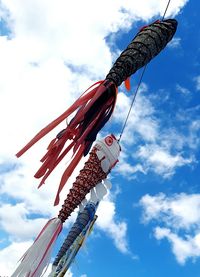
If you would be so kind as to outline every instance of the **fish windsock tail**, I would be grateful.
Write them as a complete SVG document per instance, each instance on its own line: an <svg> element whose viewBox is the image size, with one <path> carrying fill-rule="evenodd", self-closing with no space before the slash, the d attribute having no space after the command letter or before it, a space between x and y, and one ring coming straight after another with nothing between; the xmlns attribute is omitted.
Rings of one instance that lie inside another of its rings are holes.
<svg viewBox="0 0 200 277"><path fill-rule="evenodd" d="M26 276L31 277L35 277L42 276L42 275L49 264L51 256L51 254L57 238L62 230L62 223L60 219L58 218L54 218L50 220L49 220L40 233L36 239L31 247L26 251L24 255L21 259L21 261L19 265L11 277L22 277Z"/></svg>

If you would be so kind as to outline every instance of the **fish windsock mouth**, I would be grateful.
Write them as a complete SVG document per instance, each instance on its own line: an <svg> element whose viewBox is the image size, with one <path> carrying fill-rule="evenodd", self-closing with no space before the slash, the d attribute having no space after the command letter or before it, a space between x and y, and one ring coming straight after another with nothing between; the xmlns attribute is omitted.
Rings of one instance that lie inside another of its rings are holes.
<svg viewBox="0 0 200 277"><path fill-rule="evenodd" d="M175 19L166 19L164 20L162 20L164 21L162 22L169 23L174 27L172 28L177 29L178 23L179 22Z"/></svg>

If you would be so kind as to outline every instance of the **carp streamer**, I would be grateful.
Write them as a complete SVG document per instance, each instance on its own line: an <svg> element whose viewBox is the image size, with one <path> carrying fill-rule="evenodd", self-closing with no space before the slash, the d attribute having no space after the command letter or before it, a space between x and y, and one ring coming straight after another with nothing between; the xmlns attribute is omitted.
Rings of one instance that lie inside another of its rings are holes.
<svg viewBox="0 0 200 277"><path fill-rule="evenodd" d="M79 212L77 218L75 222L71 228L56 257L52 265L52 269L51 273L48 277L59 277L64 276L64 272L65 274L69 268L71 264L74 260L79 250L82 246L86 240L91 231L94 224L97 218L97 215L95 215L96 210L99 203L97 202L89 201L83 210Z"/></svg>
<svg viewBox="0 0 200 277"><path fill-rule="evenodd" d="M44 270L49 263L51 257L51 253L57 239L57 238L62 230L63 224L75 209L75 208L84 203L85 198L88 193L91 192L91 200L95 205L103 198L110 186L108 181L106 179L107 176L118 161L118 159L120 152L120 146L116 138L112 134L99 141L97 141L90 153L89 158L80 172L72 186L57 217L50 219L41 231L31 247L29 248L21 259L21 262L16 270L11 277L37 277L41 276Z"/></svg>
<svg viewBox="0 0 200 277"><path fill-rule="evenodd" d="M149 63L167 44L173 37L176 31L177 23L176 19L166 19L168 20L157 21L149 25L142 28L128 46L121 54L112 67L105 79L94 84L89 88L60 116L44 128L23 148L15 155L19 157L38 141L63 121L67 119L72 113L76 111L76 113L69 123L66 128L61 131L50 143L45 154L41 159L42 165L34 176L41 179L39 186L40 187L58 164L71 149L73 150L73 156L71 162L64 172L59 185L58 195L82 157L87 155L98 133L110 118L114 110L117 97L117 89L124 80L127 87L129 86L128 78L139 69ZM57 195L54 205L59 204L59 197Z"/></svg>

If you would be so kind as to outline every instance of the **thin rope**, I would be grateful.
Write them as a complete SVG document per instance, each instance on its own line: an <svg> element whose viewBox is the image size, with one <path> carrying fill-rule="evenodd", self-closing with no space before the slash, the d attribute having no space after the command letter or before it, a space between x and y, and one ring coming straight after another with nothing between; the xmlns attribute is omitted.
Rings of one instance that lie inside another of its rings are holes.
<svg viewBox="0 0 200 277"><path fill-rule="evenodd" d="M119 142L121 138L127 123L129 117L134 103L138 92L143 78L147 65L146 64L142 71L137 87L131 103L129 110L124 123L121 131L120 136L118 140Z"/></svg>
<svg viewBox="0 0 200 277"><path fill-rule="evenodd" d="M169 0L167 4L166 8L162 17L162 21L163 21L166 15L166 13L168 9L169 5L171 1L172 0Z"/></svg>
<svg viewBox="0 0 200 277"><path fill-rule="evenodd" d="M146 64L143 69L141 74L140 77L138 84L136 88L136 90L131 103L128 113L126 117L121 131L120 134L118 141L120 141L122 136L124 132L125 126L126 128L127 122L128 120L133 106L136 99L136 97L140 88L142 82L147 66L147 64ZM172 0L169 0L167 4L161 20L162 21L163 21L166 15L166 13L168 9L169 5L171 1Z"/></svg>

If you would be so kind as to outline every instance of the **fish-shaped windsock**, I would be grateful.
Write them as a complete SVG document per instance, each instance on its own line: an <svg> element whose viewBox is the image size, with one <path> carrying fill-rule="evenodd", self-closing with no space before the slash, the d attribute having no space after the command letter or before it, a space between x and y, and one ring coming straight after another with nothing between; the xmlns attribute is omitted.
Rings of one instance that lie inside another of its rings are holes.
<svg viewBox="0 0 200 277"><path fill-rule="evenodd" d="M66 273L67 272L74 261L79 251L84 244L86 240L90 234L94 224L97 218L97 215L95 215L93 220L89 226L79 235L73 244L64 255L60 260L58 265L52 267L52 270L48 277L64 277Z"/></svg>
<svg viewBox="0 0 200 277"><path fill-rule="evenodd" d="M30 248L26 252L22 258L20 264L11 277L25 277L23 276L36 277L41 276L44 269L48 265L51 255L52 250L57 238L62 230L63 224L75 209L77 207L83 202L87 194L91 191L91 200L95 203L102 199L106 192L106 187L109 187L109 183L105 181L107 176L118 161L119 154L121 149L118 140L111 134L101 140L98 140L91 151L88 158L72 186L60 211L57 218L50 219L44 227ZM62 188L60 187L57 194L56 201L59 202L59 194Z"/></svg>
<svg viewBox="0 0 200 277"><path fill-rule="evenodd" d="M91 201L89 201L86 205L83 210L79 212L76 220L70 230L57 255L52 265L52 271L49 277L57 277L64 276L63 273L67 273L66 272L69 268L71 264L74 260L76 255L78 252L84 241L87 237L97 217L95 214L98 204Z"/></svg>
<svg viewBox="0 0 200 277"><path fill-rule="evenodd" d="M162 50L173 37L176 31L177 22L174 18L161 21L157 21L141 29L125 50L124 50L116 61L105 79L94 84L89 88L61 115L43 129L23 148L16 154L18 158L34 144L72 114L73 112L77 111L75 115L71 120L65 129L64 129L52 140L47 149L47 152L40 161L43 163L35 175L36 178L41 178L40 186L44 183L46 179L67 153L72 149L74 154L71 162L64 172L61 182L61 186L65 184L83 155L86 156L96 138L97 134L107 122L114 111L117 95L117 88L133 74L139 69L144 66ZM65 146L68 141L70 142Z"/></svg>

